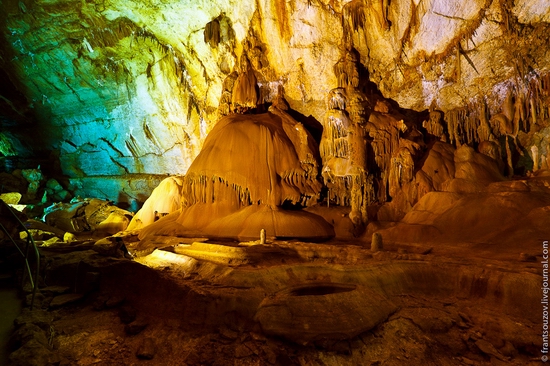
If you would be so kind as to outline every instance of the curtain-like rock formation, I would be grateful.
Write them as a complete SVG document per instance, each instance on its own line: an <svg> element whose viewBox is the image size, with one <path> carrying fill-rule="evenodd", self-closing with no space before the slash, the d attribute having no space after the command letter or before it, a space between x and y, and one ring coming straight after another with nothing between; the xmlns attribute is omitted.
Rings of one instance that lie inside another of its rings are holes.
<svg viewBox="0 0 550 366"><path fill-rule="evenodd" d="M226 237L244 239L257 239L263 228L268 237L299 237L314 240L327 239L335 235L332 227L321 217L305 211L284 209L286 205L307 206L318 202L322 185L318 180L318 153L317 146L311 135L304 127L285 112L286 105L282 99L270 107L268 114L233 114L222 118L208 136L202 150L181 180L181 193L176 189L173 197L159 188L159 194L151 197L130 225L130 229L147 225L140 234L140 239L152 235L206 236L212 238ZM181 209L152 224L151 217L155 216L157 202L175 202L181 199Z"/></svg>

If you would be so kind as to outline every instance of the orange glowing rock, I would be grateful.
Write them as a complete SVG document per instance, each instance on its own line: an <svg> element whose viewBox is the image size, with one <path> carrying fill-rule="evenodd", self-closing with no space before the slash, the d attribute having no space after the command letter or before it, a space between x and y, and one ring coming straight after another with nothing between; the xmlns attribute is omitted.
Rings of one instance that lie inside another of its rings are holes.
<svg viewBox="0 0 550 366"><path fill-rule="evenodd" d="M163 180L153 191L149 199L147 199L142 208L133 218L128 226L127 230L138 230L154 222L160 218L181 208L181 178L175 177L170 177Z"/></svg>
<svg viewBox="0 0 550 366"><path fill-rule="evenodd" d="M285 210L280 207L285 204L306 206L317 202L322 185L318 180L318 149L314 140L304 127L285 112L283 103L280 107L272 106L269 113L241 115L233 114L222 118L207 137L202 150L190 167L186 176L182 178L181 195L182 208L180 212L168 215L141 231L140 238L151 235L206 236L212 238L230 237L242 240L257 239L262 228L266 230L268 237L288 237L321 240L333 237L334 231L331 225L318 215L299 210Z"/></svg>
<svg viewBox="0 0 550 366"><path fill-rule="evenodd" d="M315 174L308 174L307 161L299 161L299 151L303 148L308 148L312 157L317 156L317 149L311 136L303 143L289 134L300 132L295 128L284 128L285 122L299 124L284 112L279 112L289 118L284 121L280 116L270 113L255 115L232 115L222 118L208 136L201 152L194 161L183 179L183 187L184 207L200 202L207 203L229 201L237 208L251 204L268 204L274 206L280 205L287 201L294 203L304 203L319 194L321 186ZM300 145L295 147L294 141Z"/></svg>

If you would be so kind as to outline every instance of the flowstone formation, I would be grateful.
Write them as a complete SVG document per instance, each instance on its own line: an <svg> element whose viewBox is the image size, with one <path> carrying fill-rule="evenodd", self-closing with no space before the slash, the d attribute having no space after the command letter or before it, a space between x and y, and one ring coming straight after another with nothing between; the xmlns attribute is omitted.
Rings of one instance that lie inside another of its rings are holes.
<svg viewBox="0 0 550 366"><path fill-rule="evenodd" d="M145 238L149 235L163 235L220 238L257 239L263 229L268 237L275 238L293 237L314 240L325 240L335 236L332 227L322 217L299 209L317 203L322 186L318 179L318 148L310 133L286 112L288 107L280 95L269 108L268 113L252 114L231 114L222 118L208 136L201 152L194 161L186 175L181 178L180 198L182 207L166 208L166 212L151 215L153 208L149 206L149 202L171 202L175 198L161 194L168 190L161 191L157 200L147 202L131 223L129 229L144 227L139 238ZM244 108L240 87L234 87L234 104ZM254 84L247 101L255 103L247 107L256 107ZM165 180L164 187L176 187ZM242 76L252 71L244 67ZM170 214L157 221L160 215Z"/></svg>
<svg viewBox="0 0 550 366"><path fill-rule="evenodd" d="M328 111L325 118L324 127L320 148L323 164L322 174L328 189L328 203L351 207L350 218L354 225L360 226L368 222L367 206L376 203L384 203L391 200L404 185L412 180L414 171L414 157L422 146L414 140L423 138L416 128L414 119L408 119L409 128L405 122L406 117L387 100L381 96L374 86L368 82L368 74L362 70L357 51L352 47L344 50L344 55L333 67L338 80L338 88L330 91L327 100ZM404 133L411 129L418 134L409 133L406 138ZM344 39L345 44L350 40Z"/></svg>
<svg viewBox="0 0 550 366"><path fill-rule="evenodd" d="M355 52L348 52L335 66L335 72L339 81L339 87L330 92L327 101L328 110L325 120L320 149L323 162L322 173L325 183L328 187L328 205L332 196L335 203L339 205L352 207L350 217L355 224L361 224L367 221L366 207L374 201L372 190L372 176L368 177L367 166L367 154L364 127L368 118L369 101L365 95L358 89L360 77L357 67L358 60Z"/></svg>

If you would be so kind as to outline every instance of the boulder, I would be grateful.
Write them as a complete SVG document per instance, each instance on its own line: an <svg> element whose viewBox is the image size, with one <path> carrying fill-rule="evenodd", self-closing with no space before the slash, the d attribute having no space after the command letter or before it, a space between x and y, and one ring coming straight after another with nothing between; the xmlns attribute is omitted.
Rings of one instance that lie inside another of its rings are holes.
<svg viewBox="0 0 550 366"><path fill-rule="evenodd" d="M149 337L147 337L143 339L136 352L136 357L140 359L150 360L154 358L156 350L155 344L153 339Z"/></svg>
<svg viewBox="0 0 550 366"><path fill-rule="evenodd" d="M110 213L106 219L102 221L96 226L95 231L111 235L118 233L118 232L126 230L130 221L129 215L119 211L115 211Z"/></svg>
<svg viewBox="0 0 550 366"><path fill-rule="evenodd" d="M58 181L52 178L46 182L46 188L50 189L51 190L55 193L59 192L63 190L63 188Z"/></svg>
<svg viewBox="0 0 550 366"><path fill-rule="evenodd" d="M123 243L120 237L106 237L96 241L92 248L95 251L99 254L105 256L119 256L119 251Z"/></svg>
<svg viewBox="0 0 550 366"><path fill-rule="evenodd" d="M111 234L125 229L132 214L127 211L114 206L111 201L103 200L93 198L91 199L74 199L69 203L57 203L47 208L44 218L45 222L49 225L71 233L86 231L93 231L99 227L107 233Z"/></svg>
<svg viewBox="0 0 550 366"><path fill-rule="evenodd" d="M16 328L21 327L27 324L32 324L36 325L42 329L48 332L53 321L53 316L51 313L39 310L32 310L24 309L21 315L14 320L14 324Z"/></svg>
<svg viewBox="0 0 550 366"><path fill-rule="evenodd" d="M4 193L0 194L0 200L1 200L8 204L13 205L17 205L21 199L22 195L20 193L16 192L12 192L8 193Z"/></svg>
<svg viewBox="0 0 550 366"><path fill-rule="evenodd" d="M59 296L54 297L49 305L50 309L54 309L65 306L66 305L75 303L83 299L84 295L82 294L72 293L68 293L70 294L57 295Z"/></svg>
<svg viewBox="0 0 550 366"><path fill-rule="evenodd" d="M31 339L21 347L9 355L9 359L12 366L41 366L58 364L60 360L59 356L35 339Z"/></svg>

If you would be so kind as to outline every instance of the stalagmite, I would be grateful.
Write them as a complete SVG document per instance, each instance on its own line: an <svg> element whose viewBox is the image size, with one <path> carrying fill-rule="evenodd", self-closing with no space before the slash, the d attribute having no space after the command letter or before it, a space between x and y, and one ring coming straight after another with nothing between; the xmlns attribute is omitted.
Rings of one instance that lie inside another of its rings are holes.
<svg viewBox="0 0 550 366"><path fill-rule="evenodd" d="M533 172L536 172L538 169L539 171L539 151L537 147L538 146L532 145L530 151L531 149L531 153L533 162Z"/></svg>
<svg viewBox="0 0 550 366"><path fill-rule="evenodd" d="M260 244L265 244L266 242L266 233L265 229L261 229L260 232Z"/></svg>
<svg viewBox="0 0 550 366"><path fill-rule="evenodd" d="M182 204L181 199L182 179L178 177L170 177L163 180L153 191L151 195L146 201L141 209L132 219L128 226L128 230L135 230L140 229L155 222L159 218L180 209Z"/></svg>
<svg viewBox="0 0 550 366"><path fill-rule="evenodd" d="M322 176L329 190L328 195L328 200L333 199L337 205L351 206L350 219L358 227L362 226L367 220L367 206L373 202L373 187L367 171L367 157L366 134L364 126L367 122L370 111L371 105L364 93L359 90L359 73L357 65L358 59L356 51L352 49L345 52L333 69L338 79L338 87L330 91L327 98L327 104L328 110L325 117L323 133L320 145L320 152L323 162ZM360 21L361 18L356 18L353 22ZM357 8L352 11L364 11Z"/></svg>
<svg viewBox="0 0 550 366"><path fill-rule="evenodd" d="M548 160L545 155L541 156L541 169L550 169L550 167L548 163Z"/></svg>
<svg viewBox="0 0 550 366"><path fill-rule="evenodd" d="M382 251L383 249L383 241L381 233L377 232L374 232L372 236L371 247L371 251L374 252Z"/></svg>

